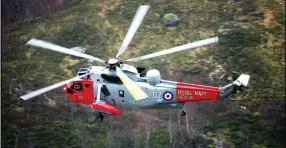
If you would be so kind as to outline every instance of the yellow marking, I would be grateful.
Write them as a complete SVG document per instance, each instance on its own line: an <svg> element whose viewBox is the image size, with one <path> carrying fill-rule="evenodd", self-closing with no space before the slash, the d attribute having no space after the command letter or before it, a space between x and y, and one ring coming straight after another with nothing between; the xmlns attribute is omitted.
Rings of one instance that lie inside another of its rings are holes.
<svg viewBox="0 0 286 148"><path fill-rule="evenodd" d="M133 96L135 100L140 100L144 99L148 97L146 93L133 81L129 78L117 67L116 70L117 68L116 72L119 78L120 78L124 85L128 90L132 96Z"/></svg>

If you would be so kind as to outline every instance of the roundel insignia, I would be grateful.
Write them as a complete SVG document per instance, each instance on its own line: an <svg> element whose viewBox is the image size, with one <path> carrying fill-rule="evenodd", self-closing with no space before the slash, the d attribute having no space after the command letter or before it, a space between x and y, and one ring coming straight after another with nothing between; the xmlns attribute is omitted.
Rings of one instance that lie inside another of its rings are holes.
<svg viewBox="0 0 286 148"><path fill-rule="evenodd" d="M168 91L164 93L163 96L164 99L169 101L170 100L173 98L173 94L170 92Z"/></svg>

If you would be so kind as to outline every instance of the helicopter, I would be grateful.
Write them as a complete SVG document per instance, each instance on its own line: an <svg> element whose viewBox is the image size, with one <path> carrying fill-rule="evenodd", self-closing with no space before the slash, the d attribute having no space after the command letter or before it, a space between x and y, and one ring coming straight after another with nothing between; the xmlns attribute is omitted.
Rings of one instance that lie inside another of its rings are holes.
<svg viewBox="0 0 286 148"><path fill-rule="evenodd" d="M88 63L83 65L79 70L76 77L51 85L24 95L19 97L24 100L27 100L57 88L64 86L63 90L66 96L75 103L86 104L91 106L98 114L96 118L100 123L104 118L103 114L112 115L120 115L121 113L120 109L124 108L135 109L178 109L183 117L187 114L183 109L185 102L191 102L222 99L228 97L237 91L247 86L250 76L251 75L241 74L238 79L227 85L222 87L217 87L173 81L161 79L161 73L156 69L148 70L144 76L143 72L146 68L142 67L135 67L125 63L128 62L135 62L161 56L185 50L193 49L199 47L211 44L218 42L218 36L216 36L182 45L150 54L130 59L124 61L119 58L126 50L133 37L148 11L150 7L149 5L141 5L137 10L134 18L129 28L121 46L116 56L105 61L97 57L83 53L48 42L34 38L27 42L26 44L30 46L34 46L59 52L78 57L87 59ZM95 66L91 64L95 61L100 62L104 66Z"/></svg>

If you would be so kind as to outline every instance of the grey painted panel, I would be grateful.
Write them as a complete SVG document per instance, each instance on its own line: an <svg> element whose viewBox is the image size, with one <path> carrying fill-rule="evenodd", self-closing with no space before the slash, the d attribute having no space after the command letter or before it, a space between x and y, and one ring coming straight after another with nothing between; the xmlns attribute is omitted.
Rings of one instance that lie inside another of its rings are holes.
<svg viewBox="0 0 286 148"><path fill-rule="evenodd" d="M179 109L179 110L183 108L185 103L172 103L170 104L157 104L151 107L148 108L150 109Z"/></svg>
<svg viewBox="0 0 286 148"><path fill-rule="evenodd" d="M106 98L104 98L104 96L101 92L101 99L106 99L110 104L114 105L119 108L145 108L156 109L173 108L178 109L182 107L184 105L181 103L177 103L176 100L176 87L177 83L172 81L164 80L161 81L161 83L155 86L149 85L148 83L144 82L144 78L138 76L134 74L133 77L138 77L136 78L142 82L136 82L137 85L144 91L145 91L148 96L148 98L142 100L136 101L131 95L124 85L120 84L109 83L101 78L101 74L104 73L109 73L111 72L106 69L101 69L95 73L91 76L91 78L94 82L94 96L97 96L97 87L98 83L101 83L102 85L106 85L108 89L110 92L110 96ZM124 98L123 96L119 96L119 90L124 91ZM169 94L164 97L164 95L167 91ZM165 99L169 97L172 95L172 99ZM127 72L127 76L132 74Z"/></svg>

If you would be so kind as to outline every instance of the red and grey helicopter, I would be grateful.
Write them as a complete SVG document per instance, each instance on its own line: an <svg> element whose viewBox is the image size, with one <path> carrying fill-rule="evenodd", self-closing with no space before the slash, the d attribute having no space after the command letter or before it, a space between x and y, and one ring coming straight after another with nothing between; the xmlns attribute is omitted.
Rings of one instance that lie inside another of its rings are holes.
<svg viewBox="0 0 286 148"><path fill-rule="evenodd" d="M132 66L124 63L129 62L135 62L160 56L172 53L190 49L218 42L218 36L208 38L157 52L123 61L118 58L127 48L148 10L150 6L146 5L142 5L138 9L119 50L116 56L106 61L96 57L82 53L41 40L36 39L32 39L26 44L33 46L56 51L67 54L87 59L90 61L81 67L76 77L67 80L32 92L22 96L20 98L27 100L59 87L64 86L63 90L67 97L76 103L87 104L92 106L98 113L97 120L102 121L104 117L103 114L116 115L121 115L120 108L162 109L169 108L179 109L183 117L187 114L182 109L185 103L189 102L211 100L215 100L228 97L238 89L247 86L250 77L249 75L241 74L238 79L230 84L223 87L217 87L194 84L164 80L162 79L159 71L155 69L148 70L146 75L142 75L143 68L136 68ZM105 66L92 66L92 61L102 62Z"/></svg>

